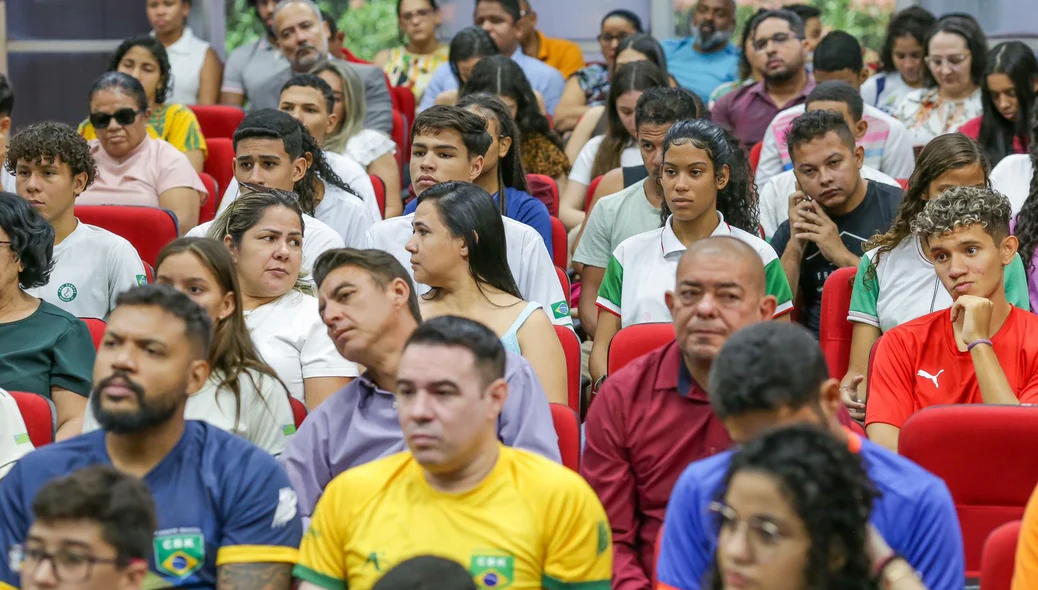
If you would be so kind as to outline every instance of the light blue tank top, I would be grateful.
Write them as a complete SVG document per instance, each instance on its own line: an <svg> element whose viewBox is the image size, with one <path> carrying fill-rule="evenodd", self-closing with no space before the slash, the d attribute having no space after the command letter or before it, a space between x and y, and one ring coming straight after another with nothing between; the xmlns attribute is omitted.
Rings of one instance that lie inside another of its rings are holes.
<svg viewBox="0 0 1038 590"><path fill-rule="evenodd" d="M504 336L501 337L502 344L505 350L521 355L521 351L517 333L518 331L533 312L540 308L539 304L535 302L529 302L510 327Z"/></svg>

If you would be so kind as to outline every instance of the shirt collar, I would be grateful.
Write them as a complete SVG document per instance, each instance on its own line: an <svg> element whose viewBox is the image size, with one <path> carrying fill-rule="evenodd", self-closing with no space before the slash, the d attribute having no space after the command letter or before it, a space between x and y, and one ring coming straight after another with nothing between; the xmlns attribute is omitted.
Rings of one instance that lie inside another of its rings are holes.
<svg viewBox="0 0 1038 590"><path fill-rule="evenodd" d="M535 30L535 34L536 34L539 40L539 48L538 59L545 62L549 57L548 44L548 40L546 36L539 30Z"/></svg>
<svg viewBox="0 0 1038 590"><path fill-rule="evenodd" d="M791 105L801 99L806 100L806 98L815 87L816 83L813 77L809 75L806 83L799 93L786 104ZM765 83L763 80L750 86L748 92L759 96L771 102L772 100L766 90ZM776 107L781 108L786 105L775 105Z"/></svg>
<svg viewBox="0 0 1038 590"><path fill-rule="evenodd" d="M661 239L661 250L665 258L676 253L684 252L686 248L676 236L672 228L672 221L673 217L671 214L667 219L663 228ZM731 228L725 221L722 213L717 210L718 224L710 236L731 236L732 232Z"/></svg>
<svg viewBox="0 0 1038 590"><path fill-rule="evenodd" d="M660 359L659 367L654 386L655 390L676 390L678 394L687 399L705 402L709 402L708 396L705 390L694 380L683 359L681 350L676 341L672 341Z"/></svg>
<svg viewBox="0 0 1038 590"><path fill-rule="evenodd" d="M361 390L361 395L366 398L375 394L379 394L385 396L393 397L394 393L379 388L373 379L369 371L366 371L357 378L358 385Z"/></svg>

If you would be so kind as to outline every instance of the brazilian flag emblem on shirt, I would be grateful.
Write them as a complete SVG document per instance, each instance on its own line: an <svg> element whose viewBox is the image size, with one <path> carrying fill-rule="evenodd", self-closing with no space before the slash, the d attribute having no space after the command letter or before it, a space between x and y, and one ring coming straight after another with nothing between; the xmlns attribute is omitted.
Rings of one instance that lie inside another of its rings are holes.
<svg viewBox="0 0 1038 590"><path fill-rule="evenodd" d="M514 564L515 560L514 556L491 553L473 553L470 564L470 573L478 588L496 590L510 587L514 581Z"/></svg>
<svg viewBox="0 0 1038 590"><path fill-rule="evenodd" d="M204 565L205 557L205 549L204 536L199 532L187 532L189 533L156 534L153 544L156 565L158 571L162 574L181 579L197 571Z"/></svg>
<svg viewBox="0 0 1038 590"><path fill-rule="evenodd" d="M136 275L136 281L139 286L142 286L147 284L147 279L146 275L144 275L138 274L140 275Z"/></svg>
<svg viewBox="0 0 1038 590"><path fill-rule="evenodd" d="M551 309L553 313L554 319L560 319L565 317L570 314L570 309L566 301L561 301L551 305Z"/></svg>

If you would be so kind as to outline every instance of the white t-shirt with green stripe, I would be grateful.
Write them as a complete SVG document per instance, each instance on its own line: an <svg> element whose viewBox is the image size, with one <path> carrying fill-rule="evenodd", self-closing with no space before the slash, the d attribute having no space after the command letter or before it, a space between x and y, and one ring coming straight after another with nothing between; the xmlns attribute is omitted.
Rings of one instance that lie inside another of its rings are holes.
<svg viewBox="0 0 1038 590"><path fill-rule="evenodd" d="M672 218L668 218L663 227L633 236L625 240L616 248L607 266L596 302L599 307L620 317L623 327L643 323L668 322L672 320L663 295L675 288L677 264L686 248L677 238L672 228ZM746 243L758 253L765 267L767 293L776 296L778 303L775 315L779 316L792 310L792 294L779 258L773 248L762 239L738 228L729 226L718 211L719 224L710 236L729 236Z"/></svg>
<svg viewBox="0 0 1038 590"><path fill-rule="evenodd" d="M920 241L916 236L911 236L880 257L878 265L874 264L878 249L869 250L862 258L855 278L849 312L848 321L868 324L879 328L883 332L927 314L950 307L952 303L952 297L942 285L931 261L926 258ZM1004 270L1004 287L1008 302L1022 309L1029 309L1029 299L1025 272L1020 256L1016 255L1011 263ZM869 273L874 267L875 273Z"/></svg>
<svg viewBox="0 0 1038 590"><path fill-rule="evenodd" d="M14 398L6 391L0 388L0 480L20 458L34 450L18 405Z"/></svg>

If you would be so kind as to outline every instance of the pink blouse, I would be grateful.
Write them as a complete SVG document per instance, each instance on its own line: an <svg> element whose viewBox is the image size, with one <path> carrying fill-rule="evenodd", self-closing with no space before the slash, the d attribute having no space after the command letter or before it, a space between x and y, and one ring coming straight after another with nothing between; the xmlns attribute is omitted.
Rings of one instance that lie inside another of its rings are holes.
<svg viewBox="0 0 1038 590"><path fill-rule="evenodd" d="M97 139L89 141L91 152L98 170L98 174L93 184L77 198L76 205L132 205L158 207L160 194L170 189L184 187L195 189L203 195L207 194L205 186L185 154L163 140L147 137L122 160L116 160L106 153Z"/></svg>

